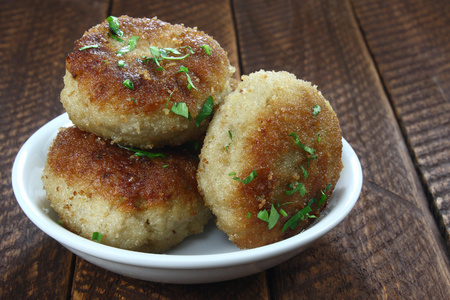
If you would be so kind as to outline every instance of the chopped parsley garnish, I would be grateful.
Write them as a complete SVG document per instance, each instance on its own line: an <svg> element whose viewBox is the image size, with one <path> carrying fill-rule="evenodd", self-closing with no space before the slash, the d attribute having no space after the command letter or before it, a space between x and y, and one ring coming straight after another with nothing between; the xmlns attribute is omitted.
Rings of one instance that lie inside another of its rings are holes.
<svg viewBox="0 0 450 300"><path fill-rule="evenodd" d="M125 146L118 144L117 145L122 148L130 151L134 153L132 154L139 157L147 157L151 159L157 158L158 157L165 158L166 156L162 153L154 153L146 151L139 149L134 148Z"/></svg>
<svg viewBox="0 0 450 300"><path fill-rule="evenodd" d="M125 43L125 41L117 36L118 35L107 33L108 36L116 40L117 41L124 43Z"/></svg>
<svg viewBox="0 0 450 300"><path fill-rule="evenodd" d="M133 82L129 79L127 79L123 82L123 86L124 86L132 90L134 90L134 86Z"/></svg>
<svg viewBox="0 0 450 300"><path fill-rule="evenodd" d="M323 191L321 189L321 195L322 193L320 200L319 200L317 208L319 208L326 200L326 196L324 192L327 192L332 186L332 185L330 182Z"/></svg>
<svg viewBox="0 0 450 300"><path fill-rule="evenodd" d="M309 216L309 212L313 211L312 210L310 206L306 206L298 212L293 216L284 224L281 232L283 232L289 228L294 229L298 225L298 221L302 221L307 217Z"/></svg>
<svg viewBox="0 0 450 300"><path fill-rule="evenodd" d="M102 234L98 232L93 232L92 236L92 240L98 242L100 242L102 237Z"/></svg>
<svg viewBox="0 0 450 300"><path fill-rule="evenodd" d="M193 87L196 91L198 89L194 86L188 73L189 71L188 67L180 66L180 69L178 71L179 74L181 72L186 74L188 82L187 88L189 89L187 90L191 90Z"/></svg>
<svg viewBox="0 0 450 300"><path fill-rule="evenodd" d="M189 56L190 53L193 53L192 49L186 54L183 56L167 56L170 54L181 55L181 54L177 49L171 48L158 48L154 46L150 46L150 52L152 56L153 57L148 57L144 56L141 61L144 63L148 61L152 61L158 66L158 70L164 70L160 63L163 60L179 60L184 59Z"/></svg>
<svg viewBox="0 0 450 300"><path fill-rule="evenodd" d="M272 205L270 211L270 213L269 213L265 210L260 211L257 216L259 219L268 223L268 227L270 231L274 226L275 226L278 221L280 217L280 215L273 204Z"/></svg>
<svg viewBox="0 0 450 300"><path fill-rule="evenodd" d="M200 47L203 49L204 49L205 53L210 56L211 54L211 47L209 45L205 44Z"/></svg>
<svg viewBox="0 0 450 300"><path fill-rule="evenodd" d="M196 120L196 126L199 127L202 121L206 118L212 114L213 110L214 103L213 98L212 96L209 96L206 101L202 109Z"/></svg>
<svg viewBox="0 0 450 300"><path fill-rule="evenodd" d="M306 179L308 177L308 173L306 169L302 166L301 166L304 178Z"/></svg>
<svg viewBox="0 0 450 300"><path fill-rule="evenodd" d="M263 221L268 222L269 218L269 214L266 210L262 210L261 212L260 210L257 216L257 218L258 218Z"/></svg>
<svg viewBox="0 0 450 300"><path fill-rule="evenodd" d="M321 142L321 138L320 133L318 133L317 142L321 143L319 142Z"/></svg>
<svg viewBox="0 0 450 300"><path fill-rule="evenodd" d="M112 33L117 36L120 37L124 36L123 35L123 33L119 28L120 24L119 26L118 18L113 16L109 16L107 19L108 23L109 23L109 27Z"/></svg>
<svg viewBox="0 0 450 300"><path fill-rule="evenodd" d="M288 135L292 137L293 137L295 144L305 151L310 154L314 158L316 158L315 154L315 150L305 145L300 142L298 137L296 133L292 132Z"/></svg>
<svg viewBox="0 0 450 300"><path fill-rule="evenodd" d="M178 115L182 116L186 118L190 121L192 118L190 114L189 110L185 102L175 102L171 109L172 112Z"/></svg>
<svg viewBox="0 0 450 300"><path fill-rule="evenodd" d="M295 193L295 192L299 192L300 193L302 197L304 197L306 193L306 190L303 184L298 182L294 182L296 183L289 184L289 186L290 190L286 190L286 195L291 195Z"/></svg>
<svg viewBox="0 0 450 300"><path fill-rule="evenodd" d="M316 116L320 113L321 109L322 108L318 105L315 105L313 108L313 115Z"/></svg>
<svg viewBox="0 0 450 300"><path fill-rule="evenodd" d="M247 218L251 218L251 213L249 211L246 216Z"/></svg>
<svg viewBox="0 0 450 300"><path fill-rule="evenodd" d="M117 54L117 55L121 56L128 52L133 50L135 48L136 44L139 39L139 37L137 36L131 36L129 41L127 45L123 47L116 52Z"/></svg>
<svg viewBox="0 0 450 300"><path fill-rule="evenodd" d="M126 65L125 61L123 60L119 60L118 63L118 67L125 67Z"/></svg>
<svg viewBox="0 0 450 300"><path fill-rule="evenodd" d="M81 51L88 49L95 48L99 48L99 45L95 44L94 45L90 45L84 46L78 49Z"/></svg>
<svg viewBox="0 0 450 300"><path fill-rule="evenodd" d="M232 179L236 180L244 184L249 184L253 179L257 177L257 173L256 170L253 170L249 175L248 177L243 180L240 179L234 175L236 175L235 171L228 174L230 176L234 176L236 177L232 177Z"/></svg>
<svg viewBox="0 0 450 300"><path fill-rule="evenodd" d="M270 213L268 221L268 226L269 230L273 228L279 220L280 216L278 212L274 206L273 204L272 204Z"/></svg>
<svg viewBox="0 0 450 300"><path fill-rule="evenodd" d="M136 104L137 104L136 100L133 98L129 99Z"/></svg>
<svg viewBox="0 0 450 300"><path fill-rule="evenodd" d="M192 48L191 46L183 46L179 48L184 49L185 48L189 49L190 54L195 54L195 53Z"/></svg>
<svg viewBox="0 0 450 300"><path fill-rule="evenodd" d="M168 99L166 103L166 107L167 109L170 100L174 92L172 91L169 95Z"/></svg>
<svg viewBox="0 0 450 300"><path fill-rule="evenodd" d="M225 146L227 147L225 147L227 152L228 152L230 144L231 144L232 136L232 134L230 130L229 129L228 134L230 138L230 142Z"/></svg>

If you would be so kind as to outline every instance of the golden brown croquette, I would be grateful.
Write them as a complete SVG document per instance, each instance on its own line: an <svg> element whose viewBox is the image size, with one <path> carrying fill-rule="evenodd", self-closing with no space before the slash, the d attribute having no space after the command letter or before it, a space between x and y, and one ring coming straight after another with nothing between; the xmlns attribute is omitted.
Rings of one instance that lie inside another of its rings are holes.
<svg viewBox="0 0 450 300"><path fill-rule="evenodd" d="M198 159L187 153L164 151L163 157L159 154L154 158L139 156L139 152L134 152L74 127L70 127L59 132L49 151L42 179L48 199L66 228L90 240L94 232L102 233L101 243L125 249L149 252L162 252L178 244L189 235L202 232L204 226L212 215L199 194L195 177Z"/></svg>
<svg viewBox="0 0 450 300"><path fill-rule="evenodd" d="M206 102L211 97L212 102L206 105L217 106L230 91L230 78L235 69L230 66L227 54L214 39L201 31L180 25L173 25L154 18L132 18L125 15L115 19L118 30L107 20L86 32L75 44L73 52L68 55L66 61L66 74L64 78L64 88L61 93L61 101L72 122L81 129L122 144L144 149L148 149L168 145L178 145L198 137L206 131L210 117L196 124Z"/></svg>
<svg viewBox="0 0 450 300"><path fill-rule="evenodd" d="M200 191L216 217L218 225L239 248L253 248L273 243L287 238L299 233L324 209L342 170L341 156L342 148L341 131L337 117L329 103L311 83L298 79L292 74L285 72L272 72L261 71L245 76L234 92L228 96L215 115L208 129L201 153L197 177Z"/></svg>

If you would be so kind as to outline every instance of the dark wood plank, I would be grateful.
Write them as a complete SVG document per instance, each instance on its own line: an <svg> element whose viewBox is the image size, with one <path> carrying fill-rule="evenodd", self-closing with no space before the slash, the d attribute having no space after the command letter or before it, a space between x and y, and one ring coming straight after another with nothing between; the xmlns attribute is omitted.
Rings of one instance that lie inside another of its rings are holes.
<svg viewBox="0 0 450 300"><path fill-rule="evenodd" d="M249 299L269 299L264 273L258 274L241 279L234 280L216 283L188 285L166 284L142 281L108 272L82 259L78 258L74 281L76 286L73 290L72 295L72 299L178 299L240 299L244 300ZM252 298L248 298L250 294Z"/></svg>
<svg viewBox="0 0 450 300"><path fill-rule="evenodd" d="M434 211L449 250L450 250L450 17L450 2L417 0L411 1L357 1L354 4L357 17L390 98L403 132L407 137L408 146L413 156L428 192L430 204Z"/></svg>
<svg viewBox="0 0 450 300"><path fill-rule="evenodd" d="M273 299L304 299L311 295L315 298L393 298L442 299L446 296L450 287L450 278L448 260L438 229L428 208L427 201L384 89L353 14L349 1L304 1L300 2L282 1L234 1L243 74L261 69L272 70L286 70L315 83L334 107L340 120L344 136L354 148L360 158L363 167L364 183L361 197L355 208L343 223L306 252L272 270L270 277Z"/></svg>
<svg viewBox="0 0 450 300"><path fill-rule="evenodd" d="M12 192L10 174L13 161L19 149L26 139L42 125L64 111L59 101L59 94L62 88L66 53L73 48L73 40L82 34L85 29L79 25L87 26L104 17L107 7L107 1L97 1L94 6L77 2L49 0L45 1L0 1L0 30L2 34L2 41L0 45L0 73L2 77L0 84L1 105L0 116L0 152L3 156L0 160L1 179L0 224L0 299L26 299L38 297L44 299L64 299L70 290L73 255L33 225L20 209Z"/></svg>

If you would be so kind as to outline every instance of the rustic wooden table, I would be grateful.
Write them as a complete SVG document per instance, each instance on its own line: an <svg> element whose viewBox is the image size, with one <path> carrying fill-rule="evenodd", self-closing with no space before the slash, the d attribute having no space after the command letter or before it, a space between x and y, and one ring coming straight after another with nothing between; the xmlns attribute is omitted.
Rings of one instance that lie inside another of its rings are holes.
<svg viewBox="0 0 450 300"><path fill-rule="evenodd" d="M98 298L157 299L262 299L345 298L450 299L449 249L450 241L450 2L443 0L384 0L226 1L166 0L162 1L104 0L91 1L25 0L10 1L2 0L0 4L0 140L1 199L0 204L0 299L94 299ZM64 112L58 96L62 88L66 54L72 50L74 41L86 30L111 15L123 15L157 17L163 20L198 28L213 36L228 52L231 63L237 68L236 78L260 69L289 71L316 84L333 106L340 120L344 136L358 154L363 168L364 182L360 199L348 217L336 228L298 256L265 272L232 281L201 285L176 285L147 282L118 275L97 267L74 255L41 231L28 219L18 206L11 187L11 167L16 154L28 137L44 124Z"/></svg>

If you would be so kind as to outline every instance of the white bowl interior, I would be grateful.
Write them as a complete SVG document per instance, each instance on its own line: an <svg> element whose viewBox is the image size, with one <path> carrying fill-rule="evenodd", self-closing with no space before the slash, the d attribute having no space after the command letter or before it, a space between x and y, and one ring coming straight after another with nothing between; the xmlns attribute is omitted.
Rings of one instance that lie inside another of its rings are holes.
<svg viewBox="0 0 450 300"><path fill-rule="evenodd" d="M72 125L66 113L46 124L28 139L19 152L13 165L12 176L13 189L17 200L23 211L34 224L74 253L97 265L117 273L145 280L173 283L204 283L231 279L253 274L274 266L300 253L308 244L324 235L342 221L351 210L359 197L362 184L362 173L359 161L351 146L343 138L343 154L342 159L344 168L327 207L319 219L309 228L296 236L274 244L253 249L241 250L228 240L226 234L218 230L214 222L210 222L203 233L188 238L178 246L163 254L153 254L129 251L100 244L81 237L65 229L58 224L58 215L50 206L42 187L41 176L45 163L48 149L60 128Z"/></svg>

